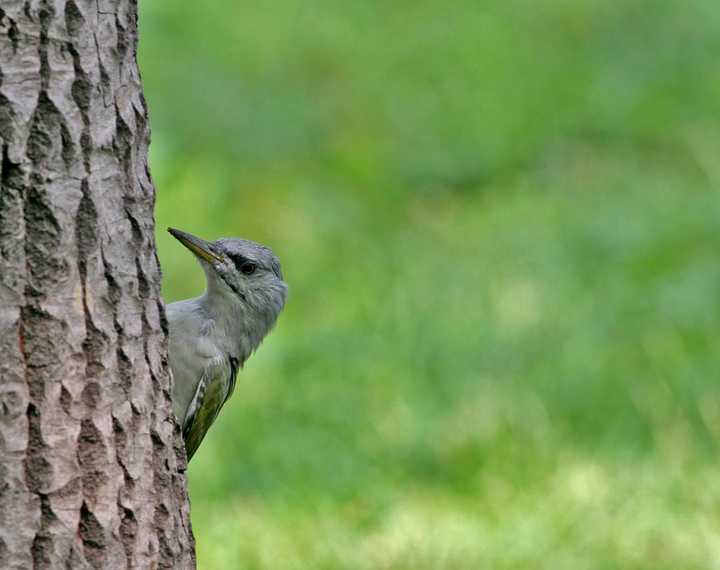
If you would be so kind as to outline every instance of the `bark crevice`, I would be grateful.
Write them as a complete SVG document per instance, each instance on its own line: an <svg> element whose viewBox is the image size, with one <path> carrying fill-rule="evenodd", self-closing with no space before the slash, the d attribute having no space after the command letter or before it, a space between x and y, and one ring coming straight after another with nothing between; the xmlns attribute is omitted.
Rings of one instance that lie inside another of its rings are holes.
<svg viewBox="0 0 720 570"><path fill-rule="evenodd" d="M0 349L0 531L0 568L194 568L194 546L189 520L182 439L172 418L166 342L167 325L160 293L160 273L155 250L153 217L154 191L147 164L149 133L146 109L136 59L138 6L131 0L112 0L99 12L95 4L81 0L28 0L5 2L0 10Z"/></svg>

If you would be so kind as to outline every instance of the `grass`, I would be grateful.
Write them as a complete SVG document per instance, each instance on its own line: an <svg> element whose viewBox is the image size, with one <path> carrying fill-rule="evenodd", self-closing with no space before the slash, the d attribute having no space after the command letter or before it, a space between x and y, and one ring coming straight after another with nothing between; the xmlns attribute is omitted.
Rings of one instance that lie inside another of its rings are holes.
<svg viewBox="0 0 720 570"><path fill-rule="evenodd" d="M280 256L292 292L277 328L241 373L236 392L189 468L200 569L704 569L720 567L720 485L717 481L720 409L715 340L720 322L718 156L720 9L707 2L508 2L334 3L281 1L273 3L143 4L141 62L153 124L152 167L158 188L157 221L206 236L241 235L271 244ZM196 294L202 289L202 274L186 252L161 231L157 236L168 301Z"/></svg>

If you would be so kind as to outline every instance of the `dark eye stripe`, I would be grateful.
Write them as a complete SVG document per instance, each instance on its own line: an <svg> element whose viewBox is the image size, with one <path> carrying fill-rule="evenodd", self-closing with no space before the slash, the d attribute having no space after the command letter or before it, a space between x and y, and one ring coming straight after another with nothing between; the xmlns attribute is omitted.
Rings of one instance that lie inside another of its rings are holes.
<svg viewBox="0 0 720 570"><path fill-rule="evenodd" d="M243 264L249 261L247 258L238 254L234 254L229 256L235 266L235 267L239 269Z"/></svg>

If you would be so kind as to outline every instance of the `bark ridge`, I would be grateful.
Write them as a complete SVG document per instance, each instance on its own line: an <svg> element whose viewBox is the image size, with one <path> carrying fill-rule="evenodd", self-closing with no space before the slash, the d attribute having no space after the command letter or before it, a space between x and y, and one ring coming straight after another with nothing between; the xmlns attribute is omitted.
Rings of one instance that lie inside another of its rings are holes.
<svg viewBox="0 0 720 570"><path fill-rule="evenodd" d="M0 568L194 568L194 550L186 491L184 451L177 427L171 418L170 387L165 338L167 332L154 239L154 190L147 166L149 126L136 59L137 35L137 4L132 0L4 0L0 6L0 474Z"/></svg>

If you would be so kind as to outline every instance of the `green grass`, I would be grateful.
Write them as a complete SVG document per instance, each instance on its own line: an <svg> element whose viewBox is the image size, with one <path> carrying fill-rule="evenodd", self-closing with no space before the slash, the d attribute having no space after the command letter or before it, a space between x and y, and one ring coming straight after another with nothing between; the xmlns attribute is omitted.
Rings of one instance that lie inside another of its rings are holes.
<svg viewBox="0 0 720 570"><path fill-rule="evenodd" d="M291 294L277 328L240 374L236 392L189 468L200 570L230 569L645 569L720 569L720 393L717 336L720 325L720 167L720 10L714 2L601 1L423 2L227 2L202 3L145 2L141 16L141 61L153 128L152 167L158 190L158 229L173 225L210 238L237 234L271 244L281 257ZM186 251L160 230L158 240L168 301L196 294L202 289L202 274Z"/></svg>

